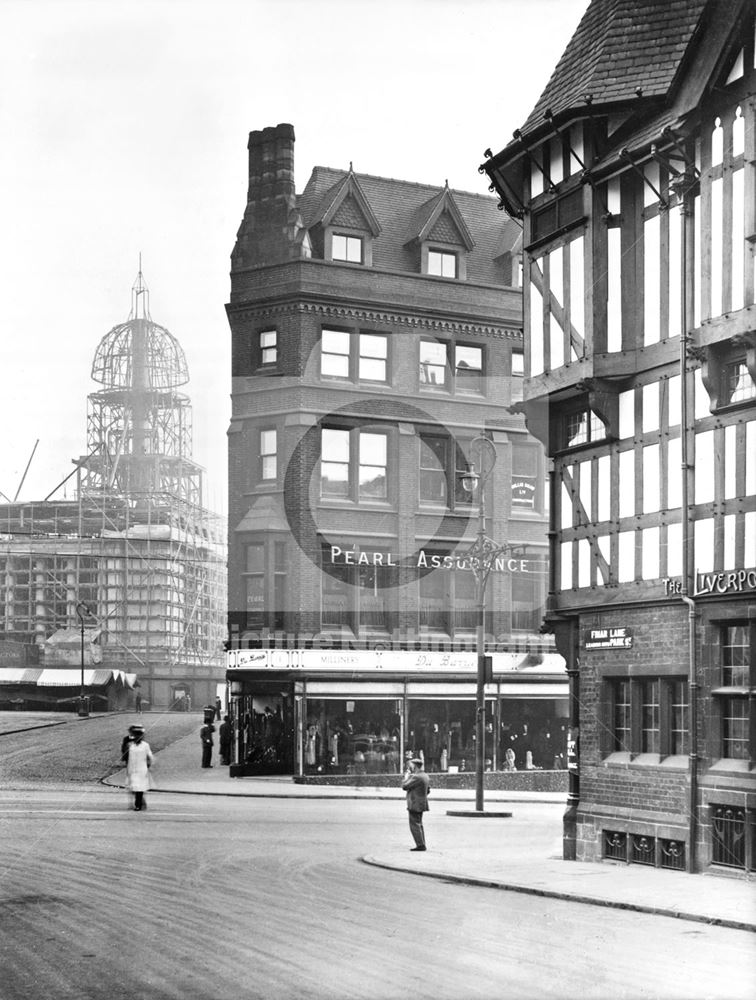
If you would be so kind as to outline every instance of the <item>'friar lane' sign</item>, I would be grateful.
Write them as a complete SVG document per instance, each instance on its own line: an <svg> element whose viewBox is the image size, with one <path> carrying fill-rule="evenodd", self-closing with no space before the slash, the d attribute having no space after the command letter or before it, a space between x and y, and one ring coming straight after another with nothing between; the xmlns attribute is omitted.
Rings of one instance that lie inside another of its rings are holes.
<svg viewBox="0 0 756 1000"><path fill-rule="evenodd" d="M632 631L626 627L593 629L587 631L584 644L586 650L615 648L628 649L632 647L633 638Z"/></svg>

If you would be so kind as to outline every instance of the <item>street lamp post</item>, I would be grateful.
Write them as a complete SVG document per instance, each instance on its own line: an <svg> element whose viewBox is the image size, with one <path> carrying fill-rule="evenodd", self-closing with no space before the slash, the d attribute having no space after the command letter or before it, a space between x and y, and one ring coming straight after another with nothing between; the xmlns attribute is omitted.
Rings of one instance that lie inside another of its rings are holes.
<svg viewBox="0 0 756 1000"><path fill-rule="evenodd" d="M497 460L495 446L489 438L479 435L473 439L470 446L471 462L470 468L462 477L462 487L473 496L477 490L478 508L478 523L476 539L465 554L476 582L477 623L476 628L477 679L476 690L476 746L475 765L476 813L484 811L485 722L485 687L487 679L485 645L485 619L486 589L489 575L497 558L514 548L510 544L498 545L486 534L484 488ZM477 468L474 460L476 452L478 456Z"/></svg>
<svg viewBox="0 0 756 1000"><path fill-rule="evenodd" d="M84 622L85 616L89 616L91 612L87 604L83 602L79 602L76 607L76 611L80 621L81 639L81 678L80 695L78 713L79 717L88 717L89 712L85 694L85 681L84 677L85 655L85 644L84 639L85 629Z"/></svg>

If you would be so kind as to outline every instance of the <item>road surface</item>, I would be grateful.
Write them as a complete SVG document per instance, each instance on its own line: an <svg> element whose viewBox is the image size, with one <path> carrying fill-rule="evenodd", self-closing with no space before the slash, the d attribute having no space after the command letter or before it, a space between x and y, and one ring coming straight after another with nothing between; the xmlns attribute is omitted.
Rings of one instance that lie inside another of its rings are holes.
<svg viewBox="0 0 756 1000"><path fill-rule="evenodd" d="M753 934L672 919L445 882L368 867L360 856L410 842L401 802L245 799L152 793L146 814L129 811L125 792L91 784L59 789L0 792L0 914L0 1000L300 1000L342 1000L575 998L727 1000L753 996ZM469 822L437 812L428 817L428 836L471 836ZM543 836L544 821L532 805L534 835Z"/></svg>

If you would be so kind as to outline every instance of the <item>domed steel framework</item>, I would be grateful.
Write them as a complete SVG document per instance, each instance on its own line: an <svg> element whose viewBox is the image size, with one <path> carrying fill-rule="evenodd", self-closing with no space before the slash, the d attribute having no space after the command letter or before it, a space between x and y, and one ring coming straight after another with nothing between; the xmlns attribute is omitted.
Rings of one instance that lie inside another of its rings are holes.
<svg viewBox="0 0 756 1000"><path fill-rule="evenodd" d="M103 386L100 391L90 394L88 404L88 456L84 465L81 487L85 493L101 493L121 495L136 503L148 496L167 493L193 504L201 504L201 470L192 461L192 417L189 398L177 390L189 380L185 355L179 343L167 329L152 321L149 309L149 293L140 270L132 290L132 306L128 321L115 326L99 343L92 366L92 378Z"/></svg>
<svg viewBox="0 0 756 1000"><path fill-rule="evenodd" d="M226 533L224 519L202 506L203 470L191 460L191 402L180 390L188 380L187 362L178 340L150 318L147 290L140 268L132 293L132 306L128 321L113 328L98 344L91 372L99 388L89 396L87 422L88 453L76 460L77 500L50 500L70 476L42 502L1 504L0 519L6 539L0 557L0 637L38 646L49 665L61 666L57 635L74 637L76 650L84 624L104 667L136 673L145 705L179 708L213 701L225 667L222 645L226 613ZM85 606L90 610L84 623L76 611Z"/></svg>

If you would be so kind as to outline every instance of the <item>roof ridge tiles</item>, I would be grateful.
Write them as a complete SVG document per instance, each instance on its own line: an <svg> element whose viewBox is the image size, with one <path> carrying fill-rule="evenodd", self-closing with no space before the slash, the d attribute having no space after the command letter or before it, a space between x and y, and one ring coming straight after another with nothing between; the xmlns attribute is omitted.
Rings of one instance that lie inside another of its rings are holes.
<svg viewBox="0 0 756 1000"><path fill-rule="evenodd" d="M444 184L437 185L426 182L413 181L382 175L373 174L352 170L352 172L357 179L363 179L375 181L380 181L392 184L400 184L441 194L446 188L454 195L462 195L482 199L486 201L496 200L492 195L482 192L476 192L458 188L449 188ZM345 177L351 172L347 169L317 165L312 168L312 175L318 170Z"/></svg>

